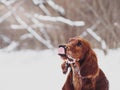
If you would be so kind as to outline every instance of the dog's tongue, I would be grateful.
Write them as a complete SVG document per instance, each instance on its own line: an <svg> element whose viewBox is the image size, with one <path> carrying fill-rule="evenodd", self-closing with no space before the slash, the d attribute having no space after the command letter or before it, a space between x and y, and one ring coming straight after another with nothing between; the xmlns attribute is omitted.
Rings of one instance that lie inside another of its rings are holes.
<svg viewBox="0 0 120 90"><path fill-rule="evenodd" d="M63 47L59 47L58 52L58 54L65 54L65 49Z"/></svg>

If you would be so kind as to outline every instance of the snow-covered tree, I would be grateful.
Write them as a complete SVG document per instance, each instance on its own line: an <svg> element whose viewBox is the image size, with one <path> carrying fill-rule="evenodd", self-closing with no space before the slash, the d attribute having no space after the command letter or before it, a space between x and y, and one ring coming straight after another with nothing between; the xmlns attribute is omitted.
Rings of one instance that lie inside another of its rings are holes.
<svg viewBox="0 0 120 90"><path fill-rule="evenodd" d="M58 46L61 43L67 42L68 38L78 35L79 35L90 40L93 47L101 48L105 51L109 48L118 47L120 46L119 39L120 38L118 34L120 29L119 24L119 15L120 13L118 9L119 5L119 0L105 0L107 1L101 0L92 0L94 1L82 0L71 1L69 0L0 0L0 30L0 43L1 41L0 47L4 50L25 49L29 48L30 49L42 49L49 48L51 49ZM5 39L5 37L7 38L9 39ZM111 40L113 41L115 42L111 42Z"/></svg>

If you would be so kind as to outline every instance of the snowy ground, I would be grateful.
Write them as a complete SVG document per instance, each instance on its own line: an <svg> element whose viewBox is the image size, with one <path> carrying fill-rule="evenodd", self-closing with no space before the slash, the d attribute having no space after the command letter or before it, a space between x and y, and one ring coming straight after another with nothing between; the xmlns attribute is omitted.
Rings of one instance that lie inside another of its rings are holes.
<svg viewBox="0 0 120 90"><path fill-rule="evenodd" d="M44 50L46 51L24 51L5 53L7 52L0 52L0 90L61 90L61 88L66 78L66 75L63 75L60 66L62 62L62 61L57 54L57 51L53 52L49 50ZM120 90L119 83L118 81L120 81L120 70L118 70L120 67L120 49L115 49L117 50L109 50L108 55L105 56L102 51L98 50L95 50L97 54L99 62L99 64L102 69L106 74L107 78L108 77L110 84L110 90Z"/></svg>

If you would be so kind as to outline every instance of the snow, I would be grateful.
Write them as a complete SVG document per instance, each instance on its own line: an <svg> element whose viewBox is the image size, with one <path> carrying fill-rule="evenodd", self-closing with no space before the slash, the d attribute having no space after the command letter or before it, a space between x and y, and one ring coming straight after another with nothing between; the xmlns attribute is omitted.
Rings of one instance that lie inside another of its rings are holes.
<svg viewBox="0 0 120 90"><path fill-rule="evenodd" d="M27 28L26 29L26 30L33 35L36 39L42 43L50 49L53 48L52 44L48 41L50 40L46 40L38 34L35 30L22 20L19 16L15 15L16 20L17 22Z"/></svg>
<svg viewBox="0 0 120 90"><path fill-rule="evenodd" d="M58 5L54 2L52 0L48 0L47 3L55 10L64 15L65 13L64 7L63 9L62 7Z"/></svg>
<svg viewBox="0 0 120 90"><path fill-rule="evenodd" d="M46 0L32 0L35 5L37 5L45 3Z"/></svg>
<svg viewBox="0 0 120 90"><path fill-rule="evenodd" d="M0 0L0 2L8 6L14 3L15 3L16 0Z"/></svg>
<svg viewBox="0 0 120 90"><path fill-rule="evenodd" d="M46 8L44 4L40 4L39 6L43 12L47 15L51 15L51 14L47 8Z"/></svg>
<svg viewBox="0 0 120 90"><path fill-rule="evenodd" d="M94 36L94 40L95 38L99 43L100 41L102 49L106 50L107 48L107 46L105 40L104 40L94 32L91 28L87 28L87 31L93 38Z"/></svg>
<svg viewBox="0 0 120 90"><path fill-rule="evenodd" d="M33 38L33 35L29 33L25 34L20 37L20 40L24 40L28 38Z"/></svg>
<svg viewBox="0 0 120 90"><path fill-rule="evenodd" d="M85 22L83 21L73 21L69 19L67 19L63 17L57 16L59 17L47 16L46 14L46 16L35 14L34 13L34 17L38 19L39 20L47 21L56 22L61 22L67 24L71 26L84 26L85 24Z"/></svg>
<svg viewBox="0 0 120 90"><path fill-rule="evenodd" d="M20 51L8 52L4 52L0 51L0 90L61 90L61 88L65 81L67 75L64 75L61 70L61 65L62 61L60 57L57 55L57 51L46 50L42 51L33 51L28 50L24 51ZM110 50L109 50L107 55L105 56L103 52L101 50L95 49L95 51L97 54L99 65L105 73L110 83L110 90L120 90L119 84L120 78L119 79L120 74L118 69L120 68L120 49Z"/></svg>
<svg viewBox="0 0 120 90"><path fill-rule="evenodd" d="M0 49L0 51L12 51L16 49L16 47L20 44L18 42L12 41L7 47Z"/></svg>
<svg viewBox="0 0 120 90"><path fill-rule="evenodd" d="M26 27L22 25L15 25L13 23L10 27L13 29L11 30L19 30L27 28Z"/></svg>
<svg viewBox="0 0 120 90"><path fill-rule="evenodd" d="M4 42L9 43L11 42L10 38L9 38L6 36L1 34L0 37Z"/></svg>
<svg viewBox="0 0 120 90"><path fill-rule="evenodd" d="M98 50L96 50L97 55L99 63L99 64L101 68L105 73L109 81L110 86L110 90L120 90L119 83L120 79L119 75L120 77L120 71L118 70L120 67L120 47L119 49L113 50L109 50L107 55L105 56L102 51Z"/></svg>

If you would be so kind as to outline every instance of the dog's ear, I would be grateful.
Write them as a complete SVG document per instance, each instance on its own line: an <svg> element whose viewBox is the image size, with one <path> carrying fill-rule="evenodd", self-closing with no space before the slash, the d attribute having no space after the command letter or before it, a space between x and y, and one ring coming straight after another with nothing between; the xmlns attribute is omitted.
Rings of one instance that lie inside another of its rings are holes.
<svg viewBox="0 0 120 90"><path fill-rule="evenodd" d="M85 59L84 62L81 67L81 75L83 76L87 76L85 77L90 76L91 76L96 74L98 70L98 65L97 58L95 53L92 49L88 49L90 50L88 51Z"/></svg>

